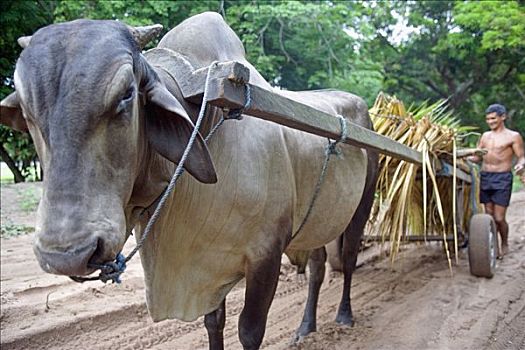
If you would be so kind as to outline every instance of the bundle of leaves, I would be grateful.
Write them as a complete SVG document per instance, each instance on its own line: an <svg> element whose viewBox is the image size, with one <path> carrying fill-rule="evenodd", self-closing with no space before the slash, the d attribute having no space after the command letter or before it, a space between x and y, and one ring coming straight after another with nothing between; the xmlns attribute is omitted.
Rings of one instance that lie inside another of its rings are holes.
<svg viewBox="0 0 525 350"><path fill-rule="evenodd" d="M467 172L476 171L456 156L457 145L465 134L474 128L461 126L457 118L449 112L445 101L440 101L433 104L426 103L419 106L412 105L407 110L403 103L395 97L380 93L370 111L375 130L379 133L416 150L422 154L422 165L415 164L384 155L380 155L380 171L377 187L377 198L372 217L374 225L383 242L390 241L390 256L393 262L401 244L412 236L442 235L449 264L451 264L447 237L452 234L454 238L454 251L457 259L458 241L458 227L465 233L468 219L472 212L470 196L471 184L458 181L455 168L459 168ZM453 176L438 176L444 160L453 166ZM465 195L458 201L455 190L461 185ZM458 206L462 206L463 217L457 220Z"/></svg>

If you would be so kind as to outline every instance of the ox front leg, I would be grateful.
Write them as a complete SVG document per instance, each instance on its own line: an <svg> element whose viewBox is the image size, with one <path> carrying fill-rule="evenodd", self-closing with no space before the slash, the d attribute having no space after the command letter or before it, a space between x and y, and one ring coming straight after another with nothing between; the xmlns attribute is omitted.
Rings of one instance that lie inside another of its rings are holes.
<svg viewBox="0 0 525 350"><path fill-rule="evenodd" d="M264 336L269 308L273 299L278 281L281 259L281 253L277 251L263 261L258 261L256 265L249 264L246 273L246 281L245 302L244 307L240 315L238 328L240 341L245 350L252 350L259 349Z"/></svg>
<svg viewBox="0 0 525 350"><path fill-rule="evenodd" d="M305 336L312 332L316 332L316 314L319 295L321 286L323 282L325 274L325 264L327 256L325 248L321 247L313 251L310 256L309 265L310 273L308 295L307 301L302 321L300 326L296 332L296 335L294 339L294 343L298 342Z"/></svg>
<svg viewBox="0 0 525 350"><path fill-rule="evenodd" d="M206 315L204 319L205 326L207 330L209 339L209 350L224 350L224 345L223 330L225 326L225 316L226 312L225 307L225 300L223 300L220 307L216 310Z"/></svg>

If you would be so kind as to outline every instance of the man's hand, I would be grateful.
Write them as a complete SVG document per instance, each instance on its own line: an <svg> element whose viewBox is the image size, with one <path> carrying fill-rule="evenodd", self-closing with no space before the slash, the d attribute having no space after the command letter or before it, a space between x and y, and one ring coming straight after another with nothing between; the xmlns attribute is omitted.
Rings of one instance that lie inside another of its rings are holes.
<svg viewBox="0 0 525 350"><path fill-rule="evenodd" d="M472 149L462 149L458 150L458 158L466 157L467 160L476 163L480 163L485 155L488 153L488 150L480 148L476 148Z"/></svg>
<svg viewBox="0 0 525 350"><path fill-rule="evenodd" d="M525 165L521 163L519 163L514 166L515 173L520 177L521 182L525 185Z"/></svg>

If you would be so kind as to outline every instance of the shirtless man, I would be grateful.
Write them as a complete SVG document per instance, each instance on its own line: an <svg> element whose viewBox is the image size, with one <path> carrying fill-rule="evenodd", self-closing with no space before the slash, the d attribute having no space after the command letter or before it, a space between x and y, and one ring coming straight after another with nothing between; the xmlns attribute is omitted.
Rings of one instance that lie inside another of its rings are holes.
<svg viewBox="0 0 525 350"><path fill-rule="evenodd" d="M514 155L518 158L513 170L521 177L521 181L525 183L525 160L523 144L523 139L519 133L506 128L504 124L506 117L506 110L504 106L499 104L493 104L488 107L486 111L486 121L490 129L482 135L477 146L488 151L483 157L475 156L468 157L471 161L478 162L482 161L480 188L480 201L484 204L486 213L492 215L494 219L501 238L501 247L498 258L501 258L508 253L508 225L506 221L506 210L509 204L512 190L512 164Z"/></svg>

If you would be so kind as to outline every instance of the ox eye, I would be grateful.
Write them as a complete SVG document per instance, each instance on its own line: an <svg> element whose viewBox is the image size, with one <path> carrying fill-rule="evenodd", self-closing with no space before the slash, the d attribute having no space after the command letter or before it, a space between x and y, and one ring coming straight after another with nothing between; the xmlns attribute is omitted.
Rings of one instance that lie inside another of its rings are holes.
<svg viewBox="0 0 525 350"><path fill-rule="evenodd" d="M117 114L121 113L123 111L128 107L130 103L133 99L135 92L135 91L134 87L130 87L126 92L119 103L116 110Z"/></svg>
<svg viewBox="0 0 525 350"><path fill-rule="evenodd" d="M128 101L132 99L134 95L134 89L135 88L131 87L126 91L126 93L123 98L122 101Z"/></svg>

